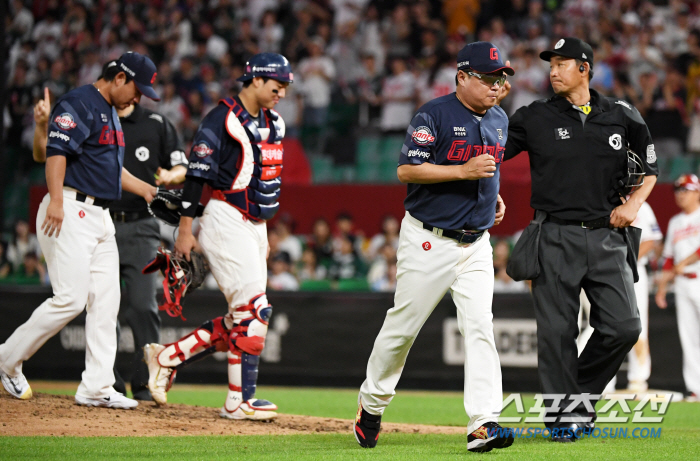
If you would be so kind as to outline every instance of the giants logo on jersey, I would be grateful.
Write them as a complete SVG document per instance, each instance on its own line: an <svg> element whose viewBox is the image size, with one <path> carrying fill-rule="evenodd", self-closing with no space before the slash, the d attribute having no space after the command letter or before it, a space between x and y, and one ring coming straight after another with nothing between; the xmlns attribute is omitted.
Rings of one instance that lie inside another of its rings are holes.
<svg viewBox="0 0 700 461"><path fill-rule="evenodd" d="M435 141L435 137L433 136L431 131L428 127L424 126L419 126L421 127L416 128L412 134L413 142L419 145L426 145L430 143Z"/></svg>
<svg viewBox="0 0 700 461"><path fill-rule="evenodd" d="M64 130L69 130L74 128L78 125L74 121L73 116L69 113L63 113L55 118L54 122L58 125L58 127Z"/></svg>
<svg viewBox="0 0 700 461"><path fill-rule="evenodd" d="M480 145L476 145L468 144L468 140L454 140L446 158L451 161L461 162L467 162L470 158L485 154L493 155L497 164L502 162L505 151L505 147L497 143L496 146Z"/></svg>
<svg viewBox="0 0 700 461"><path fill-rule="evenodd" d="M280 144L275 144L263 143L259 145L263 165L278 165L283 163L283 146Z"/></svg>
<svg viewBox="0 0 700 461"><path fill-rule="evenodd" d="M193 153L198 157L203 158L208 156L212 154L213 153L213 149L211 149L207 143L203 141L202 140L199 144L195 145L192 149Z"/></svg>
<svg viewBox="0 0 700 461"><path fill-rule="evenodd" d="M112 145L116 144L123 147L125 146L123 131L110 130L109 126L103 126L101 134L100 133L99 143L105 145Z"/></svg>

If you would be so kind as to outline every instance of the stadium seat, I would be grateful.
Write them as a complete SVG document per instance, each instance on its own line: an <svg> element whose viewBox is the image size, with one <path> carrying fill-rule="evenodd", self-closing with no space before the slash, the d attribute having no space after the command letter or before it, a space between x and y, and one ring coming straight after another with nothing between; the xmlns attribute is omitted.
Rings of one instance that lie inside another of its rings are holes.
<svg viewBox="0 0 700 461"><path fill-rule="evenodd" d="M366 279L341 279L338 282L337 290L341 291L369 291L370 287Z"/></svg>
<svg viewBox="0 0 700 461"><path fill-rule="evenodd" d="M692 156L687 156L685 157L679 157L673 158L667 167L669 172L669 179L672 181L678 178L681 174L695 173L697 168L697 159Z"/></svg>
<svg viewBox="0 0 700 461"><path fill-rule="evenodd" d="M333 181L333 159L329 157L321 156L316 156L311 159L311 164L313 172L313 183L327 183Z"/></svg>
<svg viewBox="0 0 700 461"><path fill-rule="evenodd" d="M300 282L299 291L331 291L331 282L328 280L304 280Z"/></svg>
<svg viewBox="0 0 700 461"><path fill-rule="evenodd" d="M377 165L382 161L379 155L381 138L375 136L359 137L357 144L356 161L358 165Z"/></svg>

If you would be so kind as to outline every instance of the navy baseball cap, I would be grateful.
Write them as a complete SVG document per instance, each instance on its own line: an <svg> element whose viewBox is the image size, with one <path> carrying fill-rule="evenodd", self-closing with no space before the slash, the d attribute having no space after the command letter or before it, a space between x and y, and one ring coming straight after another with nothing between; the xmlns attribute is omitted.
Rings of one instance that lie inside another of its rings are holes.
<svg viewBox="0 0 700 461"><path fill-rule="evenodd" d="M559 40L555 45L553 50L544 51L540 53L540 58L546 61L550 61L552 57L556 55L568 58L577 59L584 62L588 62L591 68L593 68L594 55L592 47L587 43L575 37L567 37Z"/></svg>
<svg viewBox="0 0 700 461"><path fill-rule="evenodd" d="M501 58L501 54L497 47L491 43L479 41L468 44L461 49L457 56L457 66L458 70L462 70L471 69L477 72L486 74L495 72L501 70L510 76L514 75L514 70L504 64Z"/></svg>
<svg viewBox="0 0 700 461"><path fill-rule="evenodd" d="M157 74L155 65L151 59L136 52L126 52L116 62L117 66L134 80L136 86L143 95L155 101L160 101L160 99L154 90L152 85L154 84Z"/></svg>

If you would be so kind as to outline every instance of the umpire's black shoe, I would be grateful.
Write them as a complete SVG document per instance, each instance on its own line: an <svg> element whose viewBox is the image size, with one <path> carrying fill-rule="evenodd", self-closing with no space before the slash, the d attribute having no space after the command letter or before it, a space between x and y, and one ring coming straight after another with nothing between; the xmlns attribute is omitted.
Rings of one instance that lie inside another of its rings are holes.
<svg viewBox="0 0 700 461"><path fill-rule="evenodd" d="M373 448L376 446L381 426L381 415L373 415L364 410L361 403L358 406L354 427L354 431L355 437L359 444L364 448Z"/></svg>
<svg viewBox="0 0 700 461"><path fill-rule="evenodd" d="M576 442L581 435L583 429L583 425L588 423L583 423L580 425L576 423L564 423L560 422L549 428L550 432L550 437L552 442L569 443Z"/></svg>
<svg viewBox="0 0 700 461"><path fill-rule="evenodd" d="M500 449L509 447L513 444L514 440L512 429L508 428L504 428L495 422L487 422L468 435L468 451L475 452L487 452L494 448Z"/></svg>

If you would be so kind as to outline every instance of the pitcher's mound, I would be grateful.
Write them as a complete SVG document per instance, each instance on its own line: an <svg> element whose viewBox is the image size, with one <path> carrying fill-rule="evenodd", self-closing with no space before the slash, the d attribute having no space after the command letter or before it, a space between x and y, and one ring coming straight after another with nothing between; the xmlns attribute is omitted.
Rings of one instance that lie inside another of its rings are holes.
<svg viewBox="0 0 700 461"><path fill-rule="evenodd" d="M37 393L30 400L18 400L3 392L0 396L0 436L149 436L216 435L268 435L327 433L344 433L352 437L352 420L281 414L272 422L244 421L234 421L219 417L217 408L171 404L160 408L151 402L143 402L134 410L121 410L102 408L90 408L76 405L72 396ZM466 427L454 427L385 423L381 425L383 432L393 432L435 434L466 434Z"/></svg>

